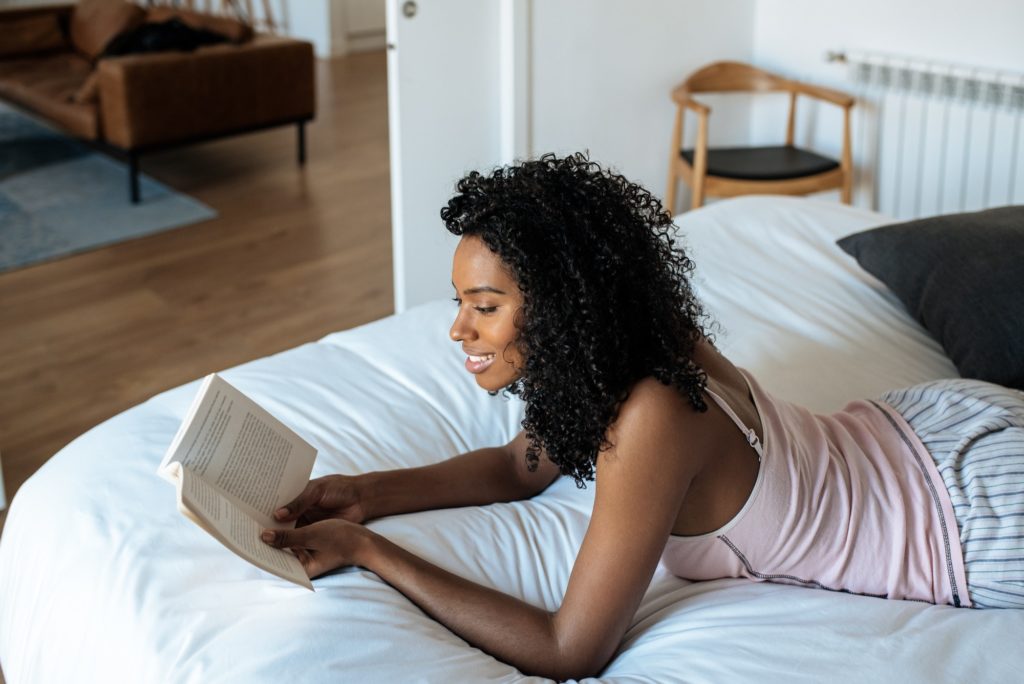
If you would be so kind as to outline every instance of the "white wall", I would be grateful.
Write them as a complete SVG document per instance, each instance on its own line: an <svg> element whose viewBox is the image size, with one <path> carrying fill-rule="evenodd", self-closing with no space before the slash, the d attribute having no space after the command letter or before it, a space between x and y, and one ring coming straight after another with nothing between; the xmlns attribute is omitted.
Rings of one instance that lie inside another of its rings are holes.
<svg viewBox="0 0 1024 684"><path fill-rule="evenodd" d="M283 25L281 31L287 35L313 43L316 56L323 58L332 56L335 45L333 38L331 20L331 10L332 0L285 0L280 5L281 15L274 18Z"/></svg>
<svg viewBox="0 0 1024 684"><path fill-rule="evenodd" d="M272 0L271 5L284 34L312 42L318 57L325 58L342 56L350 52L374 49L383 49L385 45L385 0ZM259 9L259 2L254 6Z"/></svg>
<svg viewBox="0 0 1024 684"><path fill-rule="evenodd" d="M540 0L533 3L531 66L531 145L533 154L589 149L593 159L612 165L628 178L641 183L659 197L665 192L672 124L676 112L669 93L689 73L709 62L726 59L749 61L753 54L756 0L718 0L714 3L676 0ZM712 143L745 144L749 120L746 106L717 107L708 132ZM695 135L696 121L690 118L685 129L688 141Z"/></svg>
<svg viewBox="0 0 1024 684"><path fill-rule="evenodd" d="M937 61L962 63L1008 70L1024 70L1024 42L1020 39L1024 24L1024 4L1018 0L862 0L856 3L833 0L757 0L754 53L759 65L770 69L799 68L801 72L818 77L835 76L823 59L827 50L852 49L910 55Z"/></svg>
<svg viewBox="0 0 1024 684"><path fill-rule="evenodd" d="M856 3L838 0L757 0L752 59L759 66L788 76L858 94L842 65L825 61L828 51L857 51L911 57L943 63L1024 72L1024 42L1020 35L1024 22L1024 3L1019 0L884 0L862 0ZM877 161L873 156L878 112L876 103L867 97L856 104L853 131L856 174L855 204L874 208L872 168ZM835 107L809 105L798 108L798 143L832 155L839 155L841 117ZM751 141L756 144L781 143L785 126L785 102L771 97L759 100L753 110Z"/></svg>

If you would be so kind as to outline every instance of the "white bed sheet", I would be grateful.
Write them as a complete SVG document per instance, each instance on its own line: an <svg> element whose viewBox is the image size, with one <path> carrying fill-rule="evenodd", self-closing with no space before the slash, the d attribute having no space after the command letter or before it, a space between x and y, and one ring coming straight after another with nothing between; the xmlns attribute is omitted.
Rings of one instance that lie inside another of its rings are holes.
<svg viewBox="0 0 1024 684"><path fill-rule="evenodd" d="M314 594L243 563L176 512L173 490L153 472L199 385L195 382L155 397L85 433L43 466L15 495L0 546L0 663L9 682L447 682L524 681L519 672L468 645L371 573L350 569L316 580ZM720 202L682 217L679 223L698 266L697 285L710 314L723 325L717 340L735 362L753 371L769 389L823 411L895 386L956 374L941 350L902 310L896 300L833 244L834 238L883 221L877 215L815 200L759 197ZM973 611L735 580L688 584L659 569L617 655L599 678L609 682L1013 681L1024 668L1024 611ZM453 305L441 301L226 371L224 376L318 446L314 476L421 464L511 438L522 415L519 402L486 395L461 368L461 354L446 336ZM563 480L532 501L398 516L370 523L374 529L445 568L550 609L558 605L589 516L593 493Z"/></svg>

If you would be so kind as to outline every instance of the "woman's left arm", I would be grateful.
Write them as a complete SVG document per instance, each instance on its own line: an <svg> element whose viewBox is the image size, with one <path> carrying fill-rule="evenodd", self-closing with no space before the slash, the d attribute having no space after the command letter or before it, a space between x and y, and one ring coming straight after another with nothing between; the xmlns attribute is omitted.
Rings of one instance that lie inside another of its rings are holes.
<svg viewBox="0 0 1024 684"><path fill-rule="evenodd" d="M577 678L598 673L614 654L650 582L688 486L702 465L697 455L708 452L700 436L700 417L675 390L648 379L637 384L608 435L613 446L598 457L593 515L575 563L561 607L553 613L445 571L367 529L338 519L277 533L272 545L296 548L311 577L349 563L372 571L466 641L525 672L560 679Z"/></svg>

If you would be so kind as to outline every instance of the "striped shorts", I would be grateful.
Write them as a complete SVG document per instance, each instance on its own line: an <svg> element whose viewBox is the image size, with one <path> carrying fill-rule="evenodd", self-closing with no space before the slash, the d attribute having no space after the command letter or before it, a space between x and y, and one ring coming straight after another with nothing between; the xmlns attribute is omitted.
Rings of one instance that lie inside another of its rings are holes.
<svg viewBox="0 0 1024 684"><path fill-rule="evenodd" d="M974 606L980 608L1024 608L1024 392L976 380L948 378L886 393L880 398L899 412L914 430L930 453L949 492L959 531L970 598Z"/></svg>

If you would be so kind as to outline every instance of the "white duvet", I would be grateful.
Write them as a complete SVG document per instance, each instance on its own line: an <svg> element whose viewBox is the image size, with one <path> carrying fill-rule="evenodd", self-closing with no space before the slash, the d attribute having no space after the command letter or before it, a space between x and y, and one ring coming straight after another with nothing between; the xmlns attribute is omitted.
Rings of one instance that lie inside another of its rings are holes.
<svg viewBox="0 0 1024 684"><path fill-rule="evenodd" d="M456 682L521 681L524 675L462 641L368 571L349 569L317 580L315 594L267 574L236 558L177 512L172 488L153 474L199 384L194 383L163 393L85 433L46 463L15 495L0 543L0 663L8 682ZM879 215L812 200L756 197L720 202L680 218L679 225L697 265L697 285L709 312L720 324L717 342L736 363L751 370L769 390L822 411L839 408L849 399L876 395L888 388L956 374L937 344L906 315L894 297L834 245L835 238L884 221ZM958 682L1019 680L1024 669L1024 611L974 611L736 580L689 584L659 570L621 646L599 680L613 682ZM446 338L453 304L441 301L223 372L226 379L255 399L319 448L313 476L417 465L511 438L522 415L519 402L485 394L462 368L460 350ZM420 513L375 521L372 528L442 567L549 609L558 606L589 517L593 493L562 480L532 501Z"/></svg>

